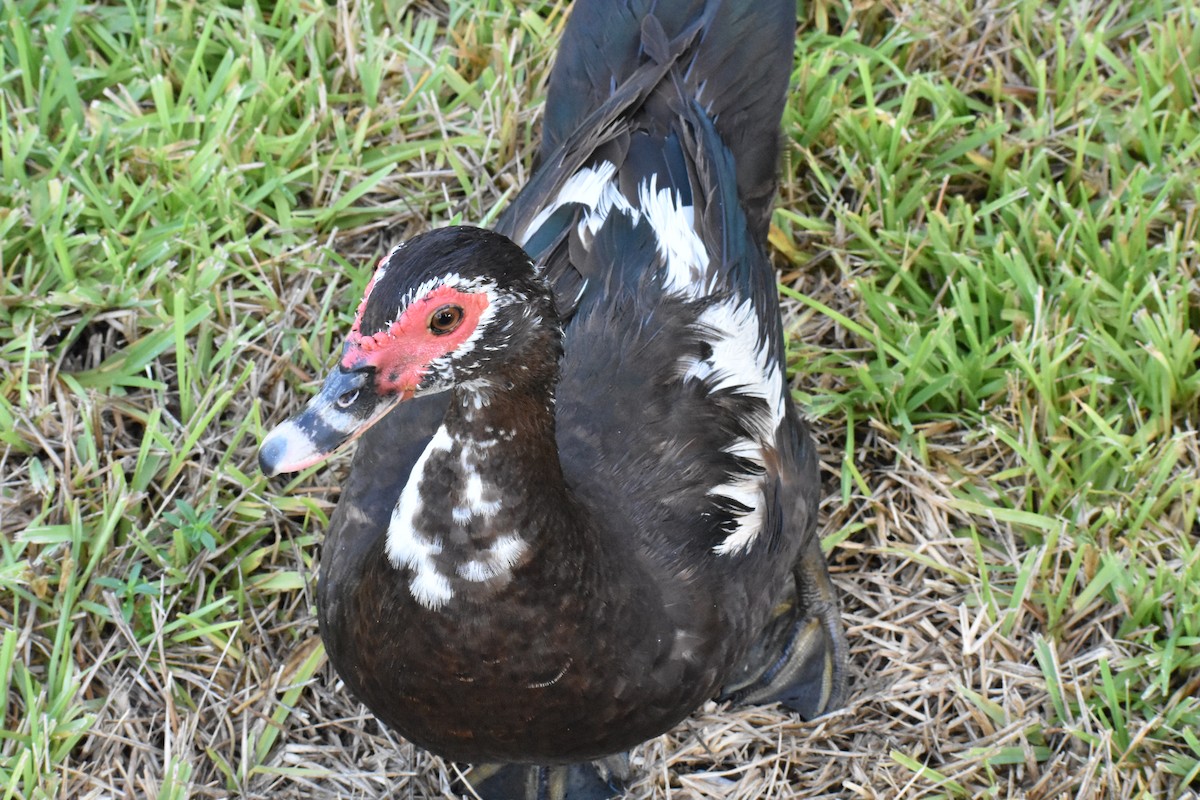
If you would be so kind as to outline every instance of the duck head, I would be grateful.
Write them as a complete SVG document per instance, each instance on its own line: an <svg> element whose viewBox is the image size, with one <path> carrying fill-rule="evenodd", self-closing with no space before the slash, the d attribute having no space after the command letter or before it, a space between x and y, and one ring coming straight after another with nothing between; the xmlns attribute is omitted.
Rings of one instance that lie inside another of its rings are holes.
<svg viewBox="0 0 1200 800"><path fill-rule="evenodd" d="M506 237L477 227L457 227L434 230L401 244L380 261L360 303L340 359L303 411L275 428L263 441L259 453L260 466L268 476L297 471L321 462L367 430L402 401L466 384L486 382L511 354L511 343L527 335L530 328L542 322L537 307L548 300L548 293L526 252Z"/></svg>

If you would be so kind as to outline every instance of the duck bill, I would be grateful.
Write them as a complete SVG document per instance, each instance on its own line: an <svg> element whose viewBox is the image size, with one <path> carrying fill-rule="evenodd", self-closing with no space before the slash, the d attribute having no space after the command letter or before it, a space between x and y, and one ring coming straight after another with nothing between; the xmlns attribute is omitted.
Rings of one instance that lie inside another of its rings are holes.
<svg viewBox="0 0 1200 800"><path fill-rule="evenodd" d="M311 399L303 411L273 429L264 439L259 450L260 469L269 476L299 471L319 463L362 434L410 393L393 394L382 396L376 391L373 368L347 371L338 366L327 377L320 392Z"/></svg>

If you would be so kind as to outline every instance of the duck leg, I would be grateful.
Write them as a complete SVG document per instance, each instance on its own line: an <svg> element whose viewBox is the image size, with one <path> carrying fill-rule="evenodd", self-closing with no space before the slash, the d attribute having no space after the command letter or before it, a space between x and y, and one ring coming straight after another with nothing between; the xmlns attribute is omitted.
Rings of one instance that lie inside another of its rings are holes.
<svg viewBox="0 0 1200 800"><path fill-rule="evenodd" d="M740 668L724 688L720 699L742 704L781 703L807 720L840 706L844 700L847 648L840 619L836 594L817 538L813 537L793 569L794 590L788 592Z"/></svg>
<svg viewBox="0 0 1200 800"><path fill-rule="evenodd" d="M621 796L624 782L629 776L628 754L619 754L597 762L550 766L511 764L494 764L474 765L464 776L463 797L484 800L609 800Z"/></svg>

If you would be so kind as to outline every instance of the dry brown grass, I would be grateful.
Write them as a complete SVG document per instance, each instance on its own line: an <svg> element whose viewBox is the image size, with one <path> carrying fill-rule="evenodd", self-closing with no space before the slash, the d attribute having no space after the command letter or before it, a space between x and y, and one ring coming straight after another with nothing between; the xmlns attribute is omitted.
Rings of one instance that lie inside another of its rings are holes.
<svg viewBox="0 0 1200 800"><path fill-rule="evenodd" d="M1098 683L1098 655L1120 658L1125 648L1108 636L1118 609L1098 604L1070 622L1077 635L1056 645L1047 638L1035 613L1021 613L1007 634L970 600L980 593L973 543L954 532L974 523L982 536L1004 544L1013 563L1024 549L1005 524L986 525L958 508L961 483L1000 473L1012 458L992 438L944 422L928 430L928 467L897 448L890 431L869 425L855 451L869 494L856 494L845 505L836 498L841 442L824 433L818 420L827 487L821 530L827 537L852 524L860 529L831 555L835 582L840 587L852 658L851 696L847 707L808 725L774 708L726 708L710 702L676 731L637 748L632 759L641 776L627 794L632 798L923 798L943 795L936 782L915 775L894 753L928 763L971 795L1016 798L1168 797L1166 780L1135 787L1104 764L1110 754L1104 726L1078 720L1099 739L1093 748L1054 732L1053 709L1033 650L1040 641L1052 649L1064 695ZM104 698L89 736L72 761L60 796L86 798L155 796L169 759L194 765L192 797L228 797L212 762L240 763L269 725L302 660L318 643L311 589L245 607L238 654L200 640L190 647L157 642L142 647L128 627L80 633L74 646L80 663L95 665L86 694ZM328 665L304 687L263 767L241 784L241 796L266 798L359 797L449 797L455 767L393 736L347 695ZM274 569L312 576L312 556L290 540L318 525L298 518L281 520ZM856 310L837 282L802 277L804 292L849 315ZM311 495L318 509L330 511L342 468L319 477ZM303 274L280 299L298 314L311 303L311 281ZM256 375L283 370L278 348L269 344L250 354ZM1005 746L1030 754L1027 762L988 768L983 755ZM799 328L815 346L844 333L810 318ZM1035 726L1046 730L1050 758L1035 760L1026 732ZM347 240L338 249L367 256L377 250L377 235L368 232L362 244ZM182 610L154 600L150 612L163 623ZM1005 722L985 712L971 694L985 697ZM243 442L240 455L251 464L254 442ZM297 405L299 398L281 399L280 408Z"/></svg>

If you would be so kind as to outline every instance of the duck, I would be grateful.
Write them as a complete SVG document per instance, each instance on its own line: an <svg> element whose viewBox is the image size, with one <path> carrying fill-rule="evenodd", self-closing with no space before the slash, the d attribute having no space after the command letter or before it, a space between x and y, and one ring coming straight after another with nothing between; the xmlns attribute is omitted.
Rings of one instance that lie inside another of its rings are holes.
<svg viewBox="0 0 1200 800"><path fill-rule="evenodd" d="M462 225L433 229L398 244L376 263L335 364L306 406L260 442L259 464L268 477L303 470L358 442L322 547L317 595L319 628L329 659L345 687L385 725L434 754L469 764L513 765L491 797L609 797L618 783L613 758L673 728L709 699L739 704L778 702L808 720L838 707L845 697L847 648L836 594L816 532L820 484L812 435L790 396L776 274L766 252L796 25L794 0L575 0L551 72L536 171L491 229Z"/></svg>

